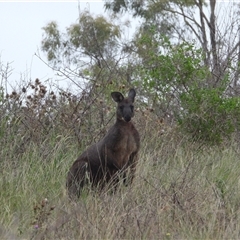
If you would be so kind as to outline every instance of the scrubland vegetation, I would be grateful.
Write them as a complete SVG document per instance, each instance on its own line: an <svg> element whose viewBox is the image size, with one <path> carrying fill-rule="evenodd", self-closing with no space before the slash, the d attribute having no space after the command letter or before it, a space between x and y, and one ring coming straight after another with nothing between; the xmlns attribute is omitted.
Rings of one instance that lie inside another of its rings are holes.
<svg viewBox="0 0 240 240"><path fill-rule="evenodd" d="M56 72L56 79L48 82L44 79L25 79L11 89L7 88L9 80L8 64L0 63L0 214L0 239L240 239L240 181L239 140L240 126L240 95L239 66L240 56L239 25L239 5L232 3L224 7L224 12L217 1L141 1L105 1L105 9L112 14L111 19L101 16L96 16L87 11L79 12L79 19L61 32L56 22L51 22L44 27L41 49L47 58L45 63ZM86 147L102 138L115 119L115 105L110 96L111 91L119 91L125 94L133 86L137 92L134 121L141 137L141 145L139 161L135 178L132 185L127 187L121 185L115 194L109 188L102 192L97 192L87 187L78 201L70 201L66 193L66 175L73 162ZM118 16L127 12L141 22L130 39L123 38L124 32L128 26L128 22L120 22ZM70 81L73 90L64 89L56 84L58 79ZM224 13L227 21L222 21Z"/></svg>
<svg viewBox="0 0 240 240"><path fill-rule="evenodd" d="M115 105L113 101L107 100L101 101L97 99L91 102L91 107L87 112L89 100L81 99L75 102L71 93L55 92L48 92L46 87L37 80L28 87L12 93L2 100L1 116L9 116L1 118L1 169L0 182L1 186L0 199L1 228L0 235L2 239L184 239L214 239L239 238L239 197L239 173L240 169L238 140L226 141L217 146L208 146L191 140L179 131L178 126L170 126L167 122L159 121L153 112L136 102L136 114L134 121L141 135L141 144L140 159L137 169L137 174L132 186L121 186L116 193L112 195L111 190L100 193L93 192L90 188L77 202L71 202L66 195L65 183L67 171L76 158L86 146L99 139L113 122L115 118ZM20 102L25 100L29 108L20 106ZM27 95L31 88L34 93Z"/></svg>

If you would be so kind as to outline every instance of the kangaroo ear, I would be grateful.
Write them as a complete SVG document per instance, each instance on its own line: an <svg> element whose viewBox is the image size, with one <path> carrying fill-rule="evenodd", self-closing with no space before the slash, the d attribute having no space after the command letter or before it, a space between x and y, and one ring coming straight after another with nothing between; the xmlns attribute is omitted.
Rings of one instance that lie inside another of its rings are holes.
<svg viewBox="0 0 240 240"><path fill-rule="evenodd" d="M115 102L119 102L123 101L124 97L120 92L112 92L111 95L113 99Z"/></svg>
<svg viewBox="0 0 240 240"><path fill-rule="evenodd" d="M130 89L129 93L128 94L129 99L130 98L133 103L136 95L136 91L134 89Z"/></svg>

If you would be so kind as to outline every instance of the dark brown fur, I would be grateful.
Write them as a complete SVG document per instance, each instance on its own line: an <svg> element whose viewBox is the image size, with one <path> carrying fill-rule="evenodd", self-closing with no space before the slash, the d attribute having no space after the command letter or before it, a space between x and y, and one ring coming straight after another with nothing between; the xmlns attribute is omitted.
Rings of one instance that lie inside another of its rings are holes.
<svg viewBox="0 0 240 240"><path fill-rule="evenodd" d="M127 99L122 94L118 92L111 93L112 98L117 104L117 113L116 111L117 118L115 123L109 130L105 137L95 144L91 146L79 156L70 169L67 178L67 188L70 196L79 196L82 188L88 179L93 186L98 186L102 188L108 183L116 184L119 180L119 175L126 177L126 173L129 169L129 182L131 183L136 169L136 165L138 158L137 154L140 146L140 138L138 132L131 121L131 119L134 115L134 109L133 104L136 93L134 89L130 89Z"/></svg>

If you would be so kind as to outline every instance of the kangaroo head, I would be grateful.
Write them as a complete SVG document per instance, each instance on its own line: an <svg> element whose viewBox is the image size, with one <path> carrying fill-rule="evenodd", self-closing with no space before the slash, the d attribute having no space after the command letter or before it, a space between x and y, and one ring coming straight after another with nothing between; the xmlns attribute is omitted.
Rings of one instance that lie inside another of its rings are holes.
<svg viewBox="0 0 240 240"><path fill-rule="evenodd" d="M127 99L126 97L125 99L121 92L112 92L111 95L114 101L117 102L117 118L120 120L124 120L125 122L129 122L134 115L134 107L133 105L136 94L136 92L134 89L130 89Z"/></svg>

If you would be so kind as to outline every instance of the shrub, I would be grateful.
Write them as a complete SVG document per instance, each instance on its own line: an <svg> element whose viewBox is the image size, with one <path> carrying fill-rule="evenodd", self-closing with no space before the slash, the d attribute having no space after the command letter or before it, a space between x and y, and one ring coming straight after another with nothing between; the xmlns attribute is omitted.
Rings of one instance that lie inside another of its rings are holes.
<svg viewBox="0 0 240 240"><path fill-rule="evenodd" d="M178 115L178 122L182 130L187 133L196 140L199 140L209 144L218 144L222 142L226 138L230 138L233 132L239 129L240 105L240 99L237 97L223 97L223 91L219 88L200 88L202 89L195 88L188 93L184 93L181 95L181 99L184 109L181 114Z"/></svg>
<svg viewBox="0 0 240 240"><path fill-rule="evenodd" d="M143 78L143 87L149 103L152 104L157 114L161 117L169 116L173 118L180 127L182 131L192 138L208 144L219 144L226 138L230 138L233 132L239 130L239 120L240 112L239 107L240 101L238 97L233 97L226 94L230 81L230 75L219 76L217 83L215 76L204 64L202 50L198 49L192 44L187 43L177 44L171 44L166 38L161 38L162 47L158 46L158 51L149 51L149 59L147 64L141 67ZM145 44L152 39L145 36L142 40Z"/></svg>

